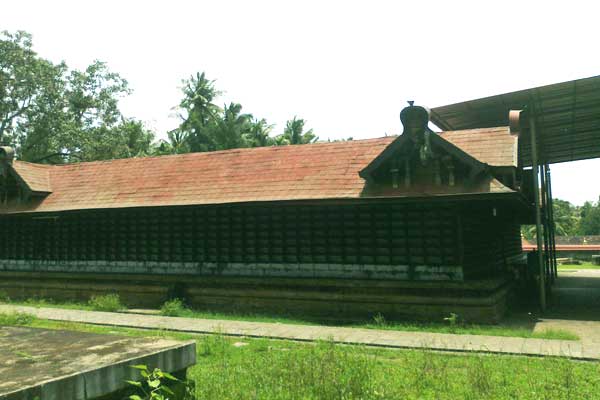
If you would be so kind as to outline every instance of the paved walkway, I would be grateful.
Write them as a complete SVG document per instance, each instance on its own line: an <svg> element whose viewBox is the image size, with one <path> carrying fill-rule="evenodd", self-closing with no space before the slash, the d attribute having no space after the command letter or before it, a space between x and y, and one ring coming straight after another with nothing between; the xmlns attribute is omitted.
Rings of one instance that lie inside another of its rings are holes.
<svg viewBox="0 0 600 400"><path fill-rule="evenodd" d="M354 328L314 326L222 320L213 320L102 312L4 305L0 305L0 312L20 311L29 313L43 319L135 328L152 329L160 329L201 334L216 333L234 336L259 337L302 341L333 340L339 343L398 348L411 348L458 352L478 352L540 356L560 356L585 360L600 360L600 346L587 346L584 342L472 335L457 335L436 333L391 331Z"/></svg>

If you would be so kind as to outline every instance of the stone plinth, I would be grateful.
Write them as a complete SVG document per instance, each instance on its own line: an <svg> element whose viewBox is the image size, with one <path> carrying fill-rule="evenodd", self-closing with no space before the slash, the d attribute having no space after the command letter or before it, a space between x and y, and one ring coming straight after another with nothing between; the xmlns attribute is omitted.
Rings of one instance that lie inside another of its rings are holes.
<svg viewBox="0 0 600 400"><path fill-rule="evenodd" d="M67 400L92 399L107 395L129 387L125 380L139 380L139 372L130 366L138 364L148 365L152 369L156 367L168 372L180 374L196 362L195 342L191 341L183 342L171 340L150 338L138 338L115 335L105 335L70 331L52 330L18 327L0 327L0 399L15 400L32 400L37 398L45 400Z"/></svg>

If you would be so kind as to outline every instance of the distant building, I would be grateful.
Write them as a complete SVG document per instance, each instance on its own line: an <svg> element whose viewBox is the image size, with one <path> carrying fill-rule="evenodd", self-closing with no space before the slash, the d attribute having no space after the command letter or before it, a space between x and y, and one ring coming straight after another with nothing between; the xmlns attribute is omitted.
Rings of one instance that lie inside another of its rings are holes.
<svg viewBox="0 0 600 400"><path fill-rule="evenodd" d="M581 260L591 260L593 255L600 255L600 236L572 236L568 237L564 236L556 236L556 256L559 258L571 258ZM525 252L535 251L537 246L523 239L522 247Z"/></svg>
<svg viewBox="0 0 600 400"><path fill-rule="evenodd" d="M116 291L132 306L157 306L168 297L181 296L196 307L217 310L265 311L326 317L367 317L379 313L391 318L408 315L436 319L454 312L468 319L495 320L503 314L510 289L510 263L521 254L520 223L531 223L531 196L522 189L530 176L518 164L518 137L504 127L434 133L427 128L428 111L412 105L401 112L405 132L397 137L292 146L270 147L61 165L40 165L12 160L11 149L3 148L0 164L0 289L15 297L44 296L52 298L87 299L90 295Z"/></svg>

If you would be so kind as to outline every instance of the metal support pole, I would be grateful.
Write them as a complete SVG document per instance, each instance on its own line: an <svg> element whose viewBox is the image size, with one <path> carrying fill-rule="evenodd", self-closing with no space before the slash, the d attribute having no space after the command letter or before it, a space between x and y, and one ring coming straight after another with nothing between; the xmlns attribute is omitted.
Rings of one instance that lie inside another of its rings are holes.
<svg viewBox="0 0 600 400"><path fill-rule="evenodd" d="M549 207L550 215L550 238L553 272L553 277L556 279L558 275L557 274L556 245L555 230L554 211L553 206L552 183L550 167L547 164L546 167L547 179L546 177L548 192Z"/></svg>
<svg viewBox="0 0 600 400"><path fill-rule="evenodd" d="M540 307L543 313L546 309L546 295L544 266L543 253L543 236L541 220L540 200L539 179L539 170L537 152L536 129L535 115L530 115L529 118L530 136L531 142L531 155L533 178L533 189L535 209L536 225L536 232L539 275L539 292Z"/></svg>
<svg viewBox="0 0 600 400"><path fill-rule="evenodd" d="M550 270L550 257L549 234L549 218L548 201L547 192L546 169L546 163L540 163L540 178L542 222L544 245L544 267L547 291L549 288L552 280Z"/></svg>

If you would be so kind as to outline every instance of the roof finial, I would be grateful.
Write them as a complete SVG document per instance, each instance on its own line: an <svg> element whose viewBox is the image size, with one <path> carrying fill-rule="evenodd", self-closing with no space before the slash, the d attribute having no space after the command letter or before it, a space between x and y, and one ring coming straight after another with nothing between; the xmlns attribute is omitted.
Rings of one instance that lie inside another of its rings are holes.
<svg viewBox="0 0 600 400"><path fill-rule="evenodd" d="M13 148L6 146L0 146L0 164L7 164L9 165L13 163L15 153Z"/></svg>

